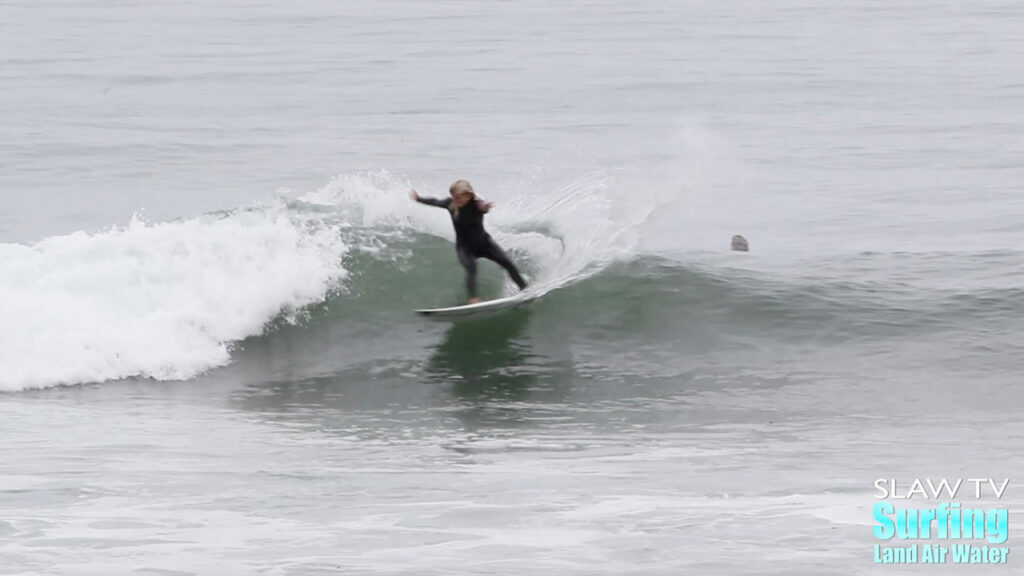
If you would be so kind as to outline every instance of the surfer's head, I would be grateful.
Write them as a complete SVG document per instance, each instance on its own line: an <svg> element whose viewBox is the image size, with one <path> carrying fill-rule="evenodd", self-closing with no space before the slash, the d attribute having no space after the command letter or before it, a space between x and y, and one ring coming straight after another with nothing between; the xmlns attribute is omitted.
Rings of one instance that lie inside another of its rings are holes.
<svg viewBox="0 0 1024 576"><path fill-rule="evenodd" d="M471 184L466 180L459 180L450 185L450 195L453 199L453 203L458 207L464 206L471 201L475 200L475 193Z"/></svg>

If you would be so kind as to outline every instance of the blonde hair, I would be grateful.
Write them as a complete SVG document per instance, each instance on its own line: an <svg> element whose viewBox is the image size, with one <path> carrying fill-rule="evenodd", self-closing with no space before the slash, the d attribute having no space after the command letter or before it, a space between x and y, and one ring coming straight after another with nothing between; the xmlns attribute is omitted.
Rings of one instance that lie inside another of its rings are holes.
<svg viewBox="0 0 1024 576"><path fill-rule="evenodd" d="M467 180L461 179L454 182L450 187L449 192L451 196L461 195L462 194L467 193L472 196L472 200L476 200L475 192L471 184ZM448 205L449 209L456 218L458 217L459 208L453 202Z"/></svg>
<svg viewBox="0 0 1024 576"><path fill-rule="evenodd" d="M471 184L466 180L458 180L452 184L449 191L451 195L461 194L464 193L469 193L475 197L475 192Z"/></svg>

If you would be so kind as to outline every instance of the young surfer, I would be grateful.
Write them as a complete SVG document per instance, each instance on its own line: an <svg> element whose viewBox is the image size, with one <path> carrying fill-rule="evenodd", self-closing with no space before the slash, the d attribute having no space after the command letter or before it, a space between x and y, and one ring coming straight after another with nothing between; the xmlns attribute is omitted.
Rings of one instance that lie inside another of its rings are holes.
<svg viewBox="0 0 1024 576"><path fill-rule="evenodd" d="M471 184L465 180L458 180L450 186L450 198L438 199L420 197L416 190L410 191L410 196L415 202L445 208L449 211L456 234L456 253L460 263L466 271L466 284L471 304L482 301L477 295L476 258L490 259L503 267L521 290L528 286L515 266L484 229L483 224L483 217L493 207L491 203L477 199Z"/></svg>

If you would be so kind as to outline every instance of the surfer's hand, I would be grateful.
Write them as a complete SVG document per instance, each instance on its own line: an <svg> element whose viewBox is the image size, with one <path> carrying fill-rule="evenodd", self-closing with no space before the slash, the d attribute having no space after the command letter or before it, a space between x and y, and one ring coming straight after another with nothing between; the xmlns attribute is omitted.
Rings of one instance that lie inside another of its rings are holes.
<svg viewBox="0 0 1024 576"><path fill-rule="evenodd" d="M409 197L414 201L418 202L419 200L419 196L418 192L414 189L412 189L409 194Z"/></svg>
<svg viewBox="0 0 1024 576"><path fill-rule="evenodd" d="M493 205L493 203L480 201L478 205L480 210L485 213L489 211Z"/></svg>

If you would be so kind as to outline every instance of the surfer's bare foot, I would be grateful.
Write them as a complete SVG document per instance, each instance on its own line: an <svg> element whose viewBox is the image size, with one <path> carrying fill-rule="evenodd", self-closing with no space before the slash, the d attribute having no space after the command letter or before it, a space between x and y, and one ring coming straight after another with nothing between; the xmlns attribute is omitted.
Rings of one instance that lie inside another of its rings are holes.
<svg viewBox="0 0 1024 576"><path fill-rule="evenodd" d="M479 303L482 301L480 297L473 297L469 299L469 304L474 304Z"/></svg>

